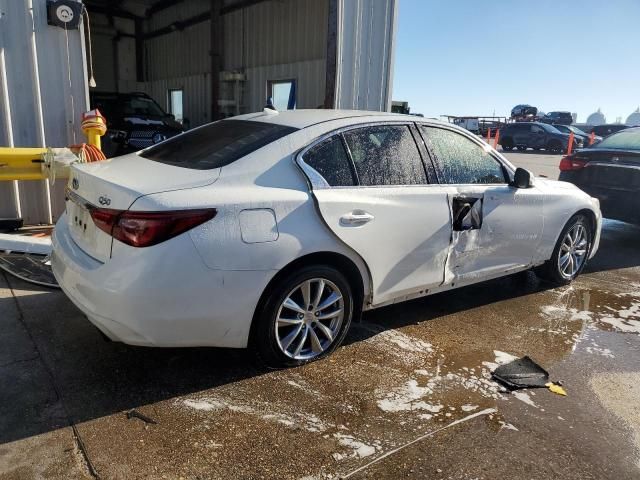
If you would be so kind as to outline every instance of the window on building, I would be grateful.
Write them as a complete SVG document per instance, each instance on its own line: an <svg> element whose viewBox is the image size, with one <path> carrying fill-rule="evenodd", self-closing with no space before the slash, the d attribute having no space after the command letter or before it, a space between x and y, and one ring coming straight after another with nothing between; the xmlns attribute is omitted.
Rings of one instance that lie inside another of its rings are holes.
<svg viewBox="0 0 640 480"><path fill-rule="evenodd" d="M176 121L182 123L184 118L183 115L183 89L170 89L168 95L169 113L173 114Z"/></svg>
<svg viewBox="0 0 640 480"><path fill-rule="evenodd" d="M428 183L418 148L408 126L374 126L350 130L343 133L351 153L361 186L395 185L411 185Z"/></svg>
<svg viewBox="0 0 640 480"><path fill-rule="evenodd" d="M268 82L268 96L273 100L273 105L278 111L291 110L295 109L297 100L296 81L292 79L286 80L273 80Z"/></svg>
<svg viewBox="0 0 640 480"><path fill-rule="evenodd" d="M502 165L479 145L459 133L446 129L421 126L430 149L435 156L443 175L442 183L449 184L503 184L508 183Z"/></svg>
<svg viewBox="0 0 640 480"><path fill-rule="evenodd" d="M315 146L306 153L303 158L305 163L317 171L327 182L331 186L351 186L356 185L350 161L340 136L333 136Z"/></svg>

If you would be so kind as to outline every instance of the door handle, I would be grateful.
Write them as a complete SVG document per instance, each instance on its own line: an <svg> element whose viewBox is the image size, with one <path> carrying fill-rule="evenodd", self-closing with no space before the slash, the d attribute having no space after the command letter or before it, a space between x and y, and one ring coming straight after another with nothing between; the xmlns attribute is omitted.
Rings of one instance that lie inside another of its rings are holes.
<svg viewBox="0 0 640 480"><path fill-rule="evenodd" d="M355 210L340 217L340 224L346 226L356 226L363 225L371 221L376 217L364 211L360 210Z"/></svg>

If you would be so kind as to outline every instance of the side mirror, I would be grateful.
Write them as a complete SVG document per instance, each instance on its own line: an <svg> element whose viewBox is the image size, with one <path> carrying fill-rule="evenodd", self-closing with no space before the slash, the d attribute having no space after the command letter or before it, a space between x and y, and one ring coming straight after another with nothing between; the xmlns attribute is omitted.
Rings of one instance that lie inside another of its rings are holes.
<svg viewBox="0 0 640 480"><path fill-rule="evenodd" d="M514 179L511 185L517 188L532 188L532 174L528 170L521 168L517 168L514 175Z"/></svg>
<svg viewBox="0 0 640 480"><path fill-rule="evenodd" d="M174 120L175 122L175 115L171 113L166 113L165 116L165 118L167 118L171 120Z"/></svg>

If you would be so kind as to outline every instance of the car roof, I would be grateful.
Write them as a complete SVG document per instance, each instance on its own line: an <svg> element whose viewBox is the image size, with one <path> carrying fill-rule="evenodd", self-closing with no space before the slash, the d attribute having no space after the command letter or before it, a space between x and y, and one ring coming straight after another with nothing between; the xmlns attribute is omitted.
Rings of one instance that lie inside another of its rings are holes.
<svg viewBox="0 0 640 480"><path fill-rule="evenodd" d="M335 120L354 119L354 123L360 123L366 120L367 117L376 117L375 120L378 121L382 118L392 120L396 119L404 121L437 123L450 124L443 122L410 115L376 111L350 110L316 109L299 109L270 113L265 111L241 115L229 118L226 120L249 120L282 125L300 129L314 125Z"/></svg>

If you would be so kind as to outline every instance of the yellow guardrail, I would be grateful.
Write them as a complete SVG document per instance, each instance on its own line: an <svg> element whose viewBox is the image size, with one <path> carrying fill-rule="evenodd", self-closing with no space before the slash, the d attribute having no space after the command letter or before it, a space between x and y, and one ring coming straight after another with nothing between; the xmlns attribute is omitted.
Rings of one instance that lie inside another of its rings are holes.
<svg viewBox="0 0 640 480"><path fill-rule="evenodd" d="M82 114L82 130L88 139L88 145L83 144L71 146L77 156L76 158L69 149L0 147L0 181L27 180L43 180L48 178L52 181L57 177L68 177L68 166L73 161L83 162L105 160L104 155L101 151L101 137L106 133L106 121L97 109Z"/></svg>
<svg viewBox="0 0 640 480"><path fill-rule="evenodd" d="M44 161L44 156L47 152L47 148L22 148L0 147L0 181L21 180L42 180L47 178L46 172L43 168Z"/></svg>

